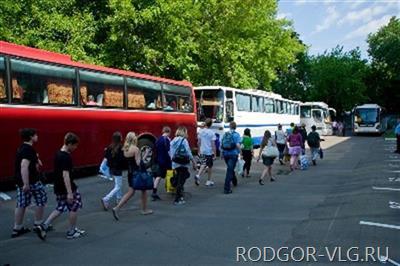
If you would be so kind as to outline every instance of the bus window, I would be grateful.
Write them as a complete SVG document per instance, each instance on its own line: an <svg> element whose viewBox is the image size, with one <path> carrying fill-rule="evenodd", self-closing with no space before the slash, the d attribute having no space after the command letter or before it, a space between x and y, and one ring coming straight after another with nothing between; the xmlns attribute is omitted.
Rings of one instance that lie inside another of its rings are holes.
<svg viewBox="0 0 400 266"><path fill-rule="evenodd" d="M69 68L19 60L11 59L11 67L12 89L13 94L11 102L27 104L46 104L69 105L74 104L74 96L73 98L75 83L75 71L73 68Z"/></svg>
<svg viewBox="0 0 400 266"><path fill-rule="evenodd" d="M300 109L300 117L303 118L311 118L311 106L301 106Z"/></svg>
<svg viewBox="0 0 400 266"><path fill-rule="evenodd" d="M255 112L262 112L262 105L263 105L262 101L262 97L254 96L252 96L252 111Z"/></svg>
<svg viewBox="0 0 400 266"><path fill-rule="evenodd" d="M265 98L264 101L264 112L269 113L273 113L274 111L274 103L273 99L267 98Z"/></svg>
<svg viewBox="0 0 400 266"><path fill-rule="evenodd" d="M161 96L161 84L155 82L137 79L127 78L128 92L128 109L141 109L154 110L158 110L162 109Z"/></svg>
<svg viewBox="0 0 400 266"><path fill-rule="evenodd" d="M238 93L236 93L236 98L237 110L239 111L243 111L250 112L251 110L251 96L246 94Z"/></svg>
<svg viewBox="0 0 400 266"><path fill-rule="evenodd" d="M7 101L7 97L6 82L5 64L5 61L3 57L0 57L0 102L5 102Z"/></svg>
<svg viewBox="0 0 400 266"><path fill-rule="evenodd" d="M226 98L229 99L233 99L233 92L234 91L226 90L225 94L226 92Z"/></svg>
<svg viewBox="0 0 400 266"><path fill-rule="evenodd" d="M163 84L164 100L163 102L165 111L172 111L189 112L193 112L193 106L192 101L191 90L187 87L173 85L167 84Z"/></svg>
<svg viewBox="0 0 400 266"><path fill-rule="evenodd" d="M123 108L124 81L122 77L118 76L95 72L81 70L79 71L80 77L80 90L81 104L88 107L93 106L116 107Z"/></svg>
<svg viewBox="0 0 400 266"><path fill-rule="evenodd" d="M195 91L197 106L197 117L198 121L205 121L206 118L210 118L218 122L222 122L223 118L224 96L224 91L220 89L214 90L197 90Z"/></svg>

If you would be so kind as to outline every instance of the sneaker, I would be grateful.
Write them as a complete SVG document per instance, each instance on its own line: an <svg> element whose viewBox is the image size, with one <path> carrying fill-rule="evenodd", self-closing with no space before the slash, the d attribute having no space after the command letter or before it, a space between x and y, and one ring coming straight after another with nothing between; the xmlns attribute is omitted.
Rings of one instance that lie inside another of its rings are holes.
<svg viewBox="0 0 400 266"><path fill-rule="evenodd" d="M312 160L313 165L315 166L316 164L316 160Z"/></svg>
<svg viewBox="0 0 400 266"><path fill-rule="evenodd" d="M152 201L154 201L161 200L161 199L158 194L154 193L150 196L152 197Z"/></svg>
<svg viewBox="0 0 400 266"><path fill-rule="evenodd" d="M214 182L209 180L207 180L205 184L207 186L213 186L214 184Z"/></svg>
<svg viewBox="0 0 400 266"><path fill-rule="evenodd" d="M184 205L186 202L184 200L180 200L178 201L174 201L173 205L174 204L175 205Z"/></svg>
<svg viewBox="0 0 400 266"><path fill-rule="evenodd" d="M69 239L74 239L82 237L85 234L81 232L85 232L78 229L76 227L73 232L67 232L67 234L66 238Z"/></svg>
<svg viewBox="0 0 400 266"><path fill-rule="evenodd" d="M11 238L15 238L22 235L27 233L30 232L31 232L31 230L27 228L23 227L22 228L18 230L19 229L13 229L11 236Z"/></svg>
<svg viewBox="0 0 400 266"><path fill-rule="evenodd" d="M84 230L82 230L76 227L75 230L79 232L83 235L87 234L86 233L86 231Z"/></svg>
<svg viewBox="0 0 400 266"><path fill-rule="evenodd" d="M196 175L195 174L195 178L194 176L196 186L199 186L200 182L200 176Z"/></svg>
<svg viewBox="0 0 400 266"><path fill-rule="evenodd" d="M264 185L264 183L263 179L259 179L259 183L260 185Z"/></svg>
<svg viewBox="0 0 400 266"><path fill-rule="evenodd" d="M227 191L224 191L224 194L232 194L233 191L231 190Z"/></svg>
<svg viewBox="0 0 400 266"><path fill-rule="evenodd" d="M153 214L153 210L149 209L145 210L142 210L141 214L144 215L149 215Z"/></svg>
<svg viewBox="0 0 400 266"><path fill-rule="evenodd" d="M113 208L112 211L113 216L116 221L120 220L119 219L119 216L118 211Z"/></svg>
<svg viewBox="0 0 400 266"><path fill-rule="evenodd" d="M277 180L273 177L271 177L270 180L272 182L276 181Z"/></svg>
<svg viewBox="0 0 400 266"><path fill-rule="evenodd" d="M35 225L35 226L34 230L39 238L44 241L46 238L46 231L45 227L41 224L39 225Z"/></svg>

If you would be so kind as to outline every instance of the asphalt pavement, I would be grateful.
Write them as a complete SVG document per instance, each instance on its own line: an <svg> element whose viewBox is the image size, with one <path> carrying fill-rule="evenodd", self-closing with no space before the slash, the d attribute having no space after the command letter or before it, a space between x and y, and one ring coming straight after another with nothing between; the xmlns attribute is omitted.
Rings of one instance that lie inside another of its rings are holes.
<svg viewBox="0 0 400 266"><path fill-rule="evenodd" d="M323 145L325 158L307 170L290 172L287 166L280 166L277 160L273 166L277 182L266 182L264 186L257 184L263 165L254 161L250 178L239 178L239 183L231 195L222 194L225 174L225 164L219 160L215 162L215 187L205 187L205 175L199 187L195 186L193 178L187 180L185 188L186 205L173 206L173 195L165 193L162 182L160 188L162 201L148 202L155 214L146 216L140 215L139 194L135 196L120 213L120 221L115 221L110 211L104 212L100 205L100 198L112 189L113 183L97 176L80 179L77 182L85 204L79 214L78 226L87 231L87 235L79 239L67 240L64 235L67 228L67 215L60 217L54 224L55 230L48 233L46 241L41 241L33 232L14 239L10 239L15 203L15 192L6 192L14 200L0 201L0 265L51 265L55 264L110 265L156 264L171 265L207 265L211 264L226 265L257 262L273 265L284 263L288 265L301 263L309 265L326 265L348 265L354 263L380 265L379 254L389 265L400 262L400 156L393 153L395 142L381 137L327 137ZM49 203L46 210L46 216L55 208L55 200L49 187ZM33 207L26 214L25 224L31 226L33 222ZM127 183L125 178L124 187L126 191Z"/></svg>

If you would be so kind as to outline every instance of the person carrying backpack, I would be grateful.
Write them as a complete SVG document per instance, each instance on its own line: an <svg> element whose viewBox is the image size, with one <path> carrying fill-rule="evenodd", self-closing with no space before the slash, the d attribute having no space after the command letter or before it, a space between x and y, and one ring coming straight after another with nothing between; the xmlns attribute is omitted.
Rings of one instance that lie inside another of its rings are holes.
<svg viewBox="0 0 400 266"><path fill-rule="evenodd" d="M316 161L319 155L320 142L320 138L319 134L316 131L316 127L314 124L311 128L312 130L313 131L309 133L307 139L308 146L310 147L313 165L316 165Z"/></svg>
<svg viewBox="0 0 400 266"><path fill-rule="evenodd" d="M231 182L233 181L235 173L234 172L236 164L238 160L238 156L240 153L240 147L241 139L240 135L236 131L236 123L232 121L230 124L230 130L225 133L222 139L221 143L222 155L227 167L224 189L224 194L228 194L232 193L231 186Z"/></svg>
<svg viewBox="0 0 400 266"><path fill-rule="evenodd" d="M172 167L175 173L174 175L176 187L176 194L175 198L174 205L181 205L185 204L185 201L183 195L184 186L186 179L190 177L190 174L188 169L191 161L195 171L196 169L196 163L193 157L187 138L187 131L186 127L180 126L176 131L174 139L170 143L171 147L170 151L170 155L172 159Z"/></svg>

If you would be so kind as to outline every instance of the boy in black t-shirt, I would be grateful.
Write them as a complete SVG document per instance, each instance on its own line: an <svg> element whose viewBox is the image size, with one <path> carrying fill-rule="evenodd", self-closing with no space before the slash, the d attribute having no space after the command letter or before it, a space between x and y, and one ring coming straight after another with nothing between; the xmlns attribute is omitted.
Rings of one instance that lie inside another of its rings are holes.
<svg viewBox="0 0 400 266"><path fill-rule="evenodd" d="M20 133L23 143L17 150L15 164L15 176L17 187L17 205L15 211L15 222L11 238L17 237L25 233L29 232L31 231L23 226L23 221L26 209L31 203L31 198L33 197L37 206L35 213L35 218L34 222L35 226L35 230L39 231L39 235L42 239L42 235L46 232L40 232L40 224L42 223L44 208L47 202L47 196L44 187L39 178L39 168L42 164L33 146L34 143L38 141L38 136L35 129L28 128L20 129Z"/></svg>
<svg viewBox="0 0 400 266"><path fill-rule="evenodd" d="M77 148L80 139L73 133L70 132L65 135L64 144L61 149L55 154L54 169L54 174L55 178L54 185L54 192L56 196L57 204L56 208L49 216L42 226L45 231L54 219L64 212L69 211L69 221L70 227L67 233L67 239L72 239L81 237L86 232L76 227L77 216L77 212L82 206L81 196L73 180L72 173L73 168L72 159L70 154Z"/></svg>

